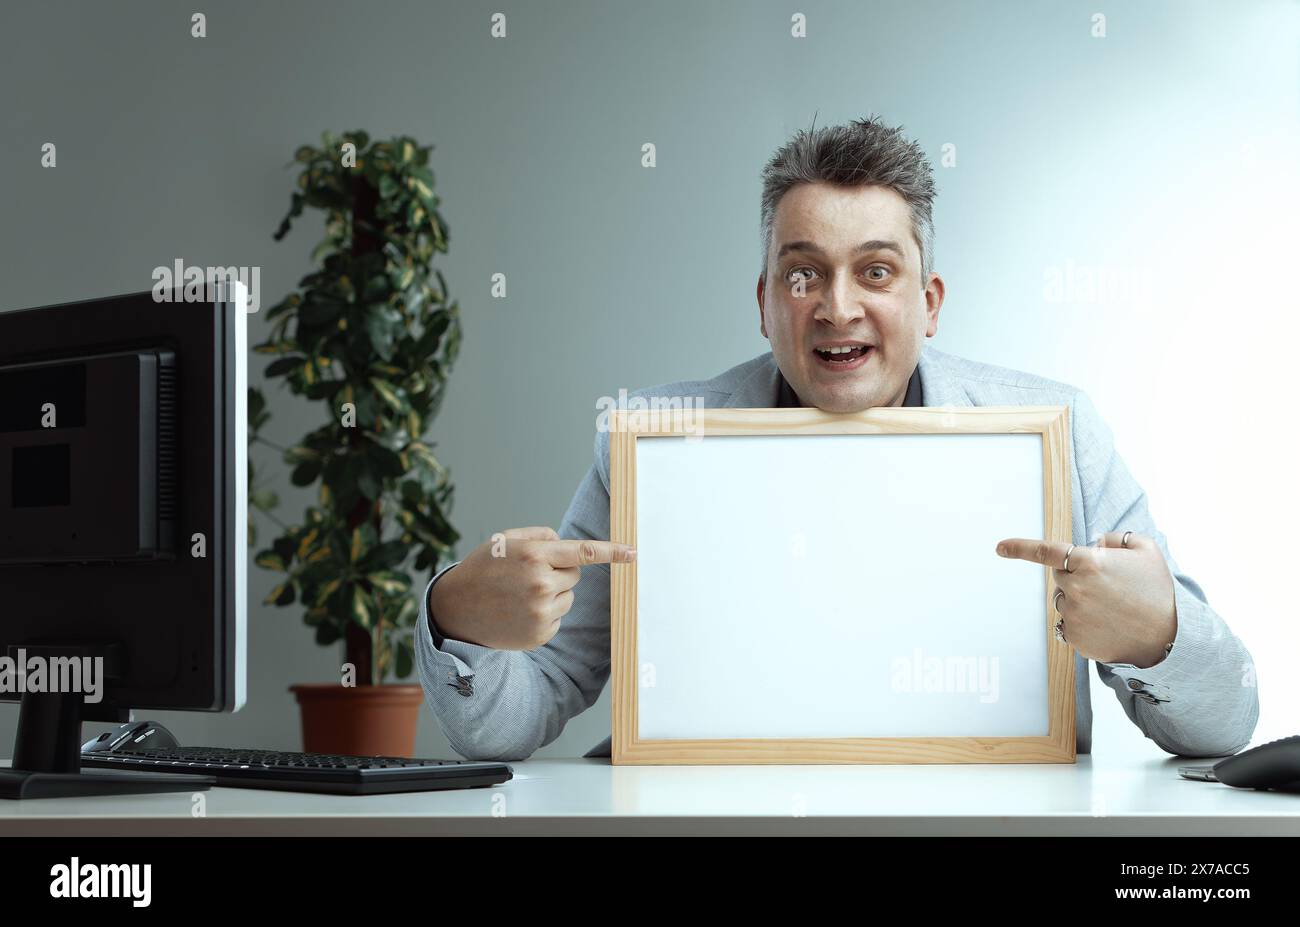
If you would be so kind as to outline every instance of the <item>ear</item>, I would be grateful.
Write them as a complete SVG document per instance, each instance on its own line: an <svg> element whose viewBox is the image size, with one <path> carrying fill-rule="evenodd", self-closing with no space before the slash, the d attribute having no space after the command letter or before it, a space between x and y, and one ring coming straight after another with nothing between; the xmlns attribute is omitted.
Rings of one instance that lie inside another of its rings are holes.
<svg viewBox="0 0 1300 927"><path fill-rule="evenodd" d="M927 338L933 337L937 332L938 317L945 295L945 286L941 277L936 273L932 273L925 287L926 313L927 319L926 334Z"/></svg>
<svg viewBox="0 0 1300 927"><path fill-rule="evenodd" d="M765 274L761 273L758 278L756 290L756 296L758 304L760 317L760 331L764 338L768 338L765 325Z"/></svg>

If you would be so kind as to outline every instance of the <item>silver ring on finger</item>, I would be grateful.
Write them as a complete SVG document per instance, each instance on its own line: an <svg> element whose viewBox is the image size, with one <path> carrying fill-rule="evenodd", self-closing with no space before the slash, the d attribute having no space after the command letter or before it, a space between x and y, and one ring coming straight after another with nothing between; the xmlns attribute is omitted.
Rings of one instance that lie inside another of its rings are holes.
<svg viewBox="0 0 1300 927"><path fill-rule="evenodd" d="M1069 571L1069 564L1070 556L1077 545L1071 544L1065 556L1062 570L1068 573L1073 571Z"/></svg>
<svg viewBox="0 0 1300 927"><path fill-rule="evenodd" d="M1121 547L1128 548L1128 541L1134 532L1130 530L1125 532L1122 538L1121 543Z"/></svg>
<svg viewBox="0 0 1300 927"><path fill-rule="evenodd" d="M1059 614L1059 599L1065 595L1064 591L1058 588L1054 594L1053 603L1053 609Z"/></svg>

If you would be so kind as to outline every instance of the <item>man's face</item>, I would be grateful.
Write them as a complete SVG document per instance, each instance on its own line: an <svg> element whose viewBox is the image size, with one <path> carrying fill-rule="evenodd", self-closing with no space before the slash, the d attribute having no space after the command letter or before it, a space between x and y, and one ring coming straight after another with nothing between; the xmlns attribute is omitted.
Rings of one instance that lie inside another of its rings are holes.
<svg viewBox="0 0 1300 927"><path fill-rule="evenodd" d="M765 277L759 277L757 293L763 335L770 340L775 361L802 404L833 412L853 412L873 407L901 405L925 339L934 335L945 288L937 273L922 281L920 249L913 237L908 206L899 194L886 186L848 187L819 183L797 185L784 194L775 211ZM852 347L851 352L831 354L826 349Z"/></svg>

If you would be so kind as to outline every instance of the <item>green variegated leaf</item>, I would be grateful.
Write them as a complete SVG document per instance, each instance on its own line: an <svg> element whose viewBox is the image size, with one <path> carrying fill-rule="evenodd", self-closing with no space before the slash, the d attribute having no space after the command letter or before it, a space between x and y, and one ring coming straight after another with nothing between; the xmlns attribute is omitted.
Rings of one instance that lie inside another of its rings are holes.
<svg viewBox="0 0 1300 927"><path fill-rule="evenodd" d="M340 586L342 582L340 578L334 578L325 583L317 593L313 603L317 606L321 606L329 596L333 594Z"/></svg>
<svg viewBox="0 0 1300 927"><path fill-rule="evenodd" d="M405 641L400 641L396 647L396 658L395 673L398 678L405 678L410 676L413 668L413 663L414 659L411 645Z"/></svg>
<svg viewBox="0 0 1300 927"><path fill-rule="evenodd" d="M403 599L396 617L395 622L398 626L405 627L413 624L418 615L419 607L415 597L408 596Z"/></svg>
<svg viewBox="0 0 1300 927"><path fill-rule="evenodd" d="M276 585L263 601L263 604L274 604L278 606L282 606L290 604L294 601L294 589L291 583L287 582Z"/></svg>
<svg viewBox="0 0 1300 927"><path fill-rule="evenodd" d="M319 536L319 532L317 528L312 528L300 538L297 555L301 559L305 559L311 551L316 540Z"/></svg>
<svg viewBox="0 0 1300 927"><path fill-rule="evenodd" d="M362 627L369 629L372 625L374 618L369 599L362 588L358 584L353 590L351 614L353 621Z"/></svg>
<svg viewBox="0 0 1300 927"><path fill-rule="evenodd" d="M408 575L394 571L382 571L368 574L367 578L372 584L376 588L385 595L398 595L409 590L411 583Z"/></svg>
<svg viewBox="0 0 1300 927"><path fill-rule="evenodd" d="M285 572L287 568L283 559L274 551L268 550L258 554L255 560L256 565L265 569L281 572Z"/></svg>
<svg viewBox="0 0 1300 927"><path fill-rule="evenodd" d="M304 620L307 625L312 626L318 626L329 617L329 613L328 609L317 607L308 610L304 615Z"/></svg>
<svg viewBox="0 0 1300 927"><path fill-rule="evenodd" d="M321 623L316 628L316 639L317 643L323 646L327 646L336 642L342 637L342 633L341 629L330 623Z"/></svg>
<svg viewBox="0 0 1300 927"><path fill-rule="evenodd" d="M320 452L314 449L300 445L295 445L286 449L284 453L284 459L286 463L294 464L298 464L310 461L316 461L320 460L321 456Z"/></svg>
<svg viewBox="0 0 1300 927"><path fill-rule="evenodd" d="M440 474L446 473L444 469L437 459L432 450L421 442L413 442L406 447L406 452L409 456L419 460L432 469Z"/></svg>

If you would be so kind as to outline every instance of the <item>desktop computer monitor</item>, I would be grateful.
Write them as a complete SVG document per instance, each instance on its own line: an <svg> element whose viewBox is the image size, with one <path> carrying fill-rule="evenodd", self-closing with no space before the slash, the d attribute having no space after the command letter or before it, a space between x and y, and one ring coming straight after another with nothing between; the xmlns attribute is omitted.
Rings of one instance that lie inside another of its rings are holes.
<svg viewBox="0 0 1300 927"><path fill-rule="evenodd" d="M209 282L202 301L185 301L180 290L166 303L150 292L0 313L0 700L21 702L11 770L0 772L0 791L10 795L85 795L201 788L192 777L80 769L81 721L130 721L132 709L236 711L244 704L247 535L247 442L246 289L234 280Z"/></svg>

